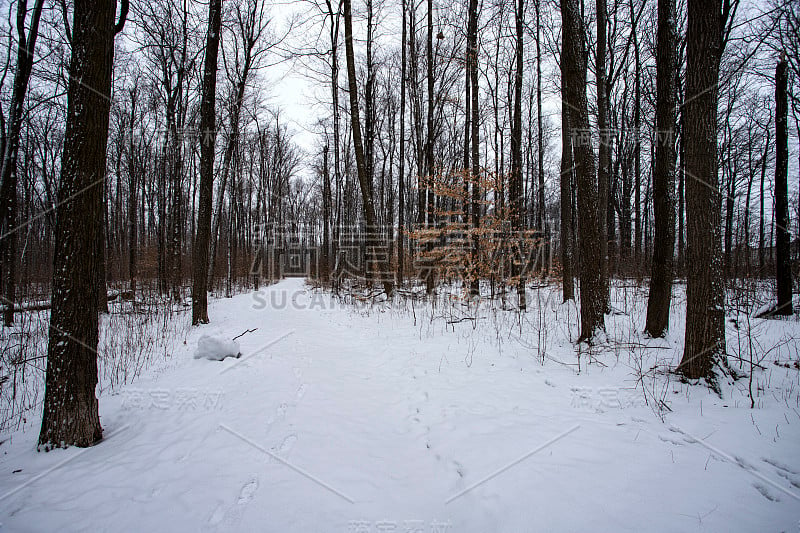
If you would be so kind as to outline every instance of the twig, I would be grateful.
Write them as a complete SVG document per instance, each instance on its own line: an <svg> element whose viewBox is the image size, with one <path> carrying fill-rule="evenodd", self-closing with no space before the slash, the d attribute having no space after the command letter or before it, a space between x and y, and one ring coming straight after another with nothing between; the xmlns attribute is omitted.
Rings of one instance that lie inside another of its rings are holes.
<svg viewBox="0 0 800 533"><path fill-rule="evenodd" d="M255 329L249 329L238 335L232 338L234 339L231 340L235 340L243 336L248 333L258 330L258 328L253 328Z"/></svg>

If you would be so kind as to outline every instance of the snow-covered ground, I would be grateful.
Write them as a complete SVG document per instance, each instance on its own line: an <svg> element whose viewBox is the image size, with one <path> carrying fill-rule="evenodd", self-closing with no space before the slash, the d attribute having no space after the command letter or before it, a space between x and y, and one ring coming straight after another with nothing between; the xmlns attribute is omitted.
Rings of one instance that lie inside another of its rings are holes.
<svg viewBox="0 0 800 533"><path fill-rule="evenodd" d="M800 527L800 418L798 369L774 365L773 360L790 361L794 333L800 338L800 322L760 321L757 351L769 352L754 380L756 408L751 410L747 379L724 384L722 400L704 387L686 385L657 370L679 360L683 318L675 311L667 340L651 340L641 337L642 299L617 292L614 306L624 312L608 317L609 348L577 357L569 338L574 335L575 309L544 297L544 312L537 311L538 292L529 296L532 305L523 323L514 328L515 313L502 310L455 317L452 307L348 307L306 287L303 280L289 279L255 293L211 302L211 325L192 329L170 359L153 365L137 382L100 396L100 411L106 439L94 448L35 452L38 424L33 420L0 446L0 520L3 531L276 531L342 532L713 531L797 531ZM192 357L203 334L228 339L255 328L237 339L242 356L216 361ZM743 321L729 323L729 349L742 351ZM662 402L670 409L653 409L654 402Z"/></svg>

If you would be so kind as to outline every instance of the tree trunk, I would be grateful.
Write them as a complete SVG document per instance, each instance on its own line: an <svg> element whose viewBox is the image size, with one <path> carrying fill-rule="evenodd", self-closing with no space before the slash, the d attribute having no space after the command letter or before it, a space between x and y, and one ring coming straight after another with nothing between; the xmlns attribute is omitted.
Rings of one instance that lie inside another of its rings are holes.
<svg viewBox="0 0 800 533"><path fill-rule="evenodd" d="M433 5L432 0L427 0L427 46L426 50L427 60L427 129L425 151L426 210L427 214L426 221L426 227L430 230L436 226L435 215L434 144L434 89L433 66ZM435 286L436 274L434 264L427 265L425 276L427 294L432 294ZM427 248L429 252L432 248L432 242Z"/></svg>
<svg viewBox="0 0 800 533"><path fill-rule="evenodd" d="M386 265L377 256L375 252L376 243L372 242L377 227L374 201L371 195L372 188L367 171L361 135L361 129L358 106L358 98L353 40L353 34L351 8L351 0L343 0L345 27L345 47L348 77L349 94L353 140L356 158L357 170L361 191L365 219L368 227L368 241L367 246L372 249L374 264L385 292L390 297L393 292L393 284L388 275Z"/></svg>
<svg viewBox="0 0 800 533"><path fill-rule="evenodd" d="M685 272L685 144L683 123L683 113L681 113L681 121L679 141L679 149L678 186L678 265L678 272Z"/></svg>
<svg viewBox="0 0 800 533"><path fill-rule="evenodd" d="M574 166L572 150L572 142L569 111L569 106L562 102L561 116L562 128L562 146L560 170L560 208L561 224L560 229L561 251L562 283L563 301L574 300L573 247L573 216L572 187ZM566 95L566 79L563 58L561 64L562 84L562 95ZM564 47L562 42L562 59L564 56L563 51Z"/></svg>
<svg viewBox="0 0 800 533"><path fill-rule="evenodd" d="M766 275L765 264L765 230L764 226L765 220L765 201L765 181L767 162L767 158L769 153L770 139L770 130L768 126L766 129L767 134L764 151L761 161L760 190L759 195L760 210L759 227L759 245L758 249L759 263L759 277L762 278Z"/></svg>
<svg viewBox="0 0 800 533"><path fill-rule="evenodd" d="M748 130L748 143L747 147L748 157L748 179L746 197L744 206L745 210L744 217L744 238L742 244L738 247L744 254L741 262L744 274L747 278L751 277L750 229L751 221L751 207L752 187L755 176L755 170L753 160L753 134L751 125Z"/></svg>
<svg viewBox="0 0 800 533"><path fill-rule="evenodd" d="M601 282L603 287L601 295L603 311L610 312L608 253L609 234L607 221L609 208L609 198L611 163L611 138L609 134L608 117L608 91L606 74L607 24L606 0L597 0L596 4L597 16L597 46L596 63L598 122L599 135L597 180L598 184L598 210Z"/></svg>
<svg viewBox="0 0 800 533"><path fill-rule="evenodd" d="M688 0L687 65L685 102L686 179L687 239L687 303L684 353L678 371L690 379L706 378L712 387L716 386L714 365L725 356L724 286L720 237L721 210L717 152L717 113L719 66L722 49L722 33L721 0Z"/></svg>
<svg viewBox="0 0 800 533"><path fill-rule="evenodd" d="M318 261L318 269L321 269L321 273L317 272L318 277L324 282L328 283L330 276L330 227L331 205L331 189L330 184L329 161L328 155L329 151L327 143L323 148L323 232L322 252L321 257Z"/></svg>
<svg viewBox="0 0 800 533"><path fill-rule="evenodd" d="M561 0L563 50L561 59L565 76L565 91L562 104L570 108L569 125L573 139L574 165L577 178L580 269L581 341L592 342L596 333L605 329L604 322L604 303L601 264L600 227L597 183L589 125L586 80L587 64L581 44L584 36L584 25L576 0Z"/></svg>
<svg viewBox="0 0 800 533"><path fill-rule="evenodd" d="M641 138L640 134L641 126L641 69L640 52L636 19L633 15L633 5L631 1L632 27L632 33L634 48L634 62L635 66L634 79L634 147L634 214L635 218L634 227L634 265L638 278L641 274L642 240L641 172Z"/></svg>
<svg viewBox="0 0 800 533"><path fill-rule="evenodd" d="M57 209L52 304L44 402L39 444L46 450L52 447L89 446L102 439L95 388L98 380L97 353L98 337L97 284L96 271L100 255L97 248L99 225L85 223L102 216L102 185L105 175L115 31L114 21L116 2L112 0L76 0L74 4L72 50L69 72L68 108ZM124 19L116 27L121 30Z"/></svg>
<svg viewBox="0 0 800 533"><path fill-rule="evenodd" d="M471 219L472 231L471 262L474 270L470 285L470 295L474 297L480 295L480 284L478 265L480 254L480 246L479 233L481 213L481 202L479 128L480 112L479 108L478 53L478 0L469 0L467 37L469 74L471 85L470 96L471 100L470 107L472 115L470 122L471 132L472 161L471 176Z"/></svg>
<svg viewBox="0 0 800 533"><path fill-rule="evenodd" d="M546 226L545 209L545 184L544 161L544 139L543 122L542 99L542 76L541 65L542 61L541 46L541 0L535 0L536 16L536 60L537 82L536 89L537 111L537 144L538 178L537 217L537 229L544 232L549 241L549 230ZM550 241L546 245L550 247Z"/></svg>
<svg viewBox="0 0 800 533"><path fill-rule="evenodd" d="M655 172L653 182L655 236L645 332L654 337L664 337L668 327L673 271L675 228L674 190L675 186L675 166L676 158L674 136L676 121L676 101L675 80L677 71L675 13L674 0L659 0L657 29L656 134Z"/></svg>
<svg viewBox="0 0 800 533"><path fill-rule="evenodd" d="M524 206L522 167L522 107L521 103L523 79L523 50L524 4L523 0L517 0L515 12L516 41L515 46L516 71L514 80L513 113L511 140L511 149L512 157L510 191L510 205L512 230L517 233L517 238L520 245L518 264L513 267L516 271L511 274L518 277L517 284L518 305L521 310L526 310L525 287L525 252L522 238L524 228L523 224Z"/></svg>
<svg viewBox="0 0 800 533"><path fill-rule="evenodd" d="M776 105L776 136L775 199L776 256L777 306L775 315L792 315L792 291L789 224L788 201L788 138L787 115L788 108L787 85L787 60L783 53L776 67L776 87L775 91Z"/></svg>
<svg viewBox="0 0 800 533"><path fill-rule="evenodd" d="M407 42L406 0L402 0L401 74L400 119L400 146L398 186L398 228L397 251L397 284L402 287L404 279L404 271L405 207L405 120L406 98L406 82Z"/></svg>
<svg viewBox="0 0 800 533"><path fill-rule="evenodd" d="M130 91L131 103L131 109L129 118L130 124L127 167L129 176L128 207L128 244L129 262L128 266L129 274L129 291L131 295L131 300L135 305L136 291L137 265L138 220L137 205L138 170L136 163L136 147L133 133L138 100L138 86L135 85Z"/></svg>
<svg viewBox="0 0 800 533"><path fill-rule="evenodd" d="M200 179L198 207L197 233L194 240L192 264L193 283L192 290L192 325L209 323L207 307L208 291L208 272L213 190L216 131L216 119L215 108L218 54L221 23L221 0L211 0L209 4L208 27L206 45L202 96L200 114Z"/></svg>
<svg viewBox="0 0 800 533"><path fill-rule="evenodd" d="M18 37L17 61L11 98L7 132L3 131L3 143L2 166L0 170L0 198L3 206L0 210L0 271L2 279L0 283L1 296L5 303L3 321L6 326L13 324L16 295L17 193L17 158L19 147L19 140L24 112L25 97L32 69L39 22L44 0L36 0L27 37L25 33L25 21L27 13L27 0L18 0L16 21Z"/></svg>
<svg viewBox="0 0 800 533"><path fill-rule="evenodd" d="M100 216L98 220L97 244L98 260L96 271L96 281L98 285L98 295L97 306L98 312L105 314L109 313L108 302L106 295L107 291L106 259L107 253L106 237L107 227L107 207L106 178L104 177L102 187L102 207Z"/></svg>

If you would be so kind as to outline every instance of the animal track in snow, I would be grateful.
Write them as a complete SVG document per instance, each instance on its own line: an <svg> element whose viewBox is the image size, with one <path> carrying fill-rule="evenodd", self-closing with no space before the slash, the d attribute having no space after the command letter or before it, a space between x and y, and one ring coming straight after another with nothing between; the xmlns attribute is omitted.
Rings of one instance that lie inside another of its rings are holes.
<svg viewBox="0 0 800 533"><path fill-rule="evenodd" d="M800 475L800 472L797 471L785 464L770 458L762 458L763 461L781 471L792 474L796 475Z"/></svg>
<svg viewBox="0 0 800 533"><path fill-rule="evenodd" d="M800 480L785 471L780 469L776 469L777 474L785 479L790 482L793 487L800 489Z"/></svg>
<svg viewBox="0 0 800 533"><path fill-rule="evenodd" d="M769 491L765 486L759 483L754 483L753 486L763 497L770 501L775 502L779 502L781 499L771 493Z"/></svg>
<svg viewBox="0 0 800 533"><path fill-rule="evenodd" d="M302 383L298 389L297 388L296 396L298 399L302 399L306 392L307 388L306 384L304 382L303 385Z"/></svg>
<svg viewBox="0 0 800 533"><path fill-rule="evenodd" d="M658 437L661 441L672 444L676 446L680 446L684 445L684 442L662 435L658 435Z"/></svg>

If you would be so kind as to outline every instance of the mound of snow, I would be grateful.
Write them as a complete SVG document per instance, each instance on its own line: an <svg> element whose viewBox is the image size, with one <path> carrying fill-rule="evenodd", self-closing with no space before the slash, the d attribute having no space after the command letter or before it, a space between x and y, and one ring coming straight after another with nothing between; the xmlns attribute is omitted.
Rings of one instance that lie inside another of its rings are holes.
<svg viewBox="0 0 800 533"><path fill-rule="evenodd" d="M240 357L240 347L237 342L221 336L216 336L202 335L198 341L197 348L193 357L197 359L203 358L220 361L228 357Z"/></svg>

